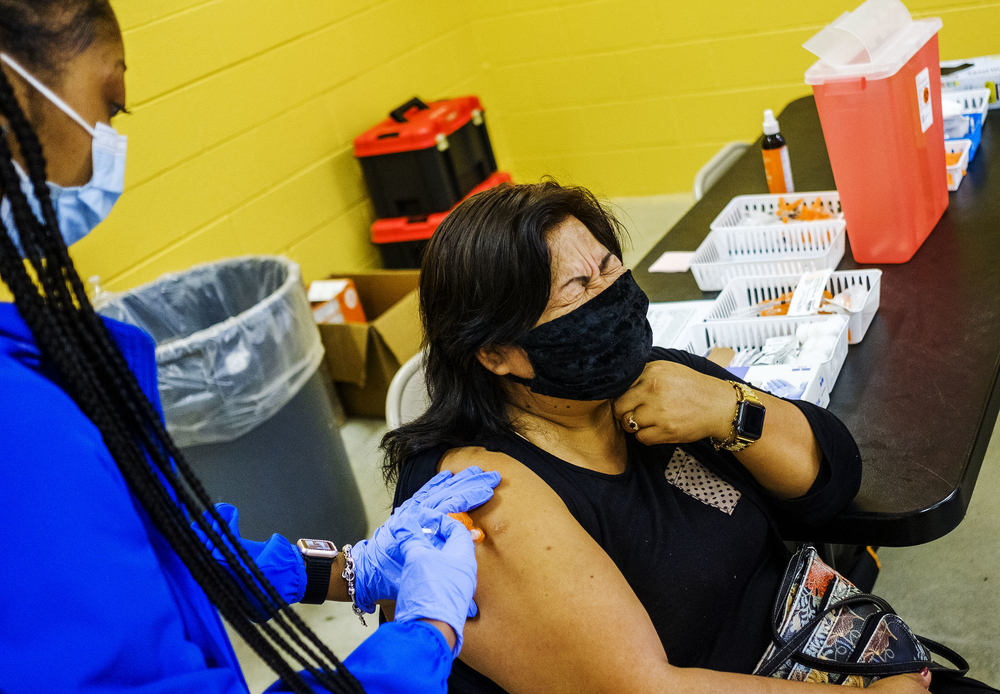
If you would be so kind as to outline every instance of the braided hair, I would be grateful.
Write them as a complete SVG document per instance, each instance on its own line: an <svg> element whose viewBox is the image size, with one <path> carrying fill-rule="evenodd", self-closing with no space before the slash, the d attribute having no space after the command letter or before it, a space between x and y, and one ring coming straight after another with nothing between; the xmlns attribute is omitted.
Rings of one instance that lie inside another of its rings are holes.
<svg viewBox="0 0 1000 694"><path fill-rule="evenodd" d="M364 691L358 681L277 593L216 511L202 485L177 448L91 304L64 243L46 181L46 163L40 143L17 100L9 80L0 69L0 114L6 119L20 149L35 196L40 204L42 219L36 217L21 186L6 137L0 137L0 191L10 204L24 256L16 247L6 226L0 221L0 278L12 291L18 311L33 334L43 356L56 373L65 391L98 429L128 487L223 617L294 692L312 692L311 686L297 670L304 669L331 693L357 694ZM53 70L52 56L71 56L88 48L104 20L117 32L117 22L108 0L0 0L0 46L29 65ZM194 522L226 559L224 568L190 525ZM247 599L245 591L259 603L267 621Z"/></svg>

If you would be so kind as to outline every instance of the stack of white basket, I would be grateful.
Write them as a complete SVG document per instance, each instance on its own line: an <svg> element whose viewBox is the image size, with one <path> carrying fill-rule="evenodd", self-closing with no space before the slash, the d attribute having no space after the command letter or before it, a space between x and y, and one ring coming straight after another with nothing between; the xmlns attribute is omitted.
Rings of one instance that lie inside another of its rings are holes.
<svg viewBox="0 0 1000 694"><path fill-rule="evenodd" d="M845 223L842 218L839 195L834 191L776 195L749 195L735 197L712 223L710 232L691 260L691 270L702 291L722 290L704 321L689 328L685 336L687 351L705 355L715 346L730 347L738 352L762 348L768 338L795 335L803 324L844 319L826 315L757 317L747 318L755 306L794 291L803 274L837 266L845 251ZM875 269L831 273L826 289L834 296L859 283L868 291L862 309L849 316L836 338L836 345L827 361L818 364L820 388L813 401L825 407L847 355L848 346L862 340L879 306L881 271ZM801 196L809 203L818 198L832 219L749 226L740 224L747 216L762 213L778 213L780 198L790 203Z"/></svg>

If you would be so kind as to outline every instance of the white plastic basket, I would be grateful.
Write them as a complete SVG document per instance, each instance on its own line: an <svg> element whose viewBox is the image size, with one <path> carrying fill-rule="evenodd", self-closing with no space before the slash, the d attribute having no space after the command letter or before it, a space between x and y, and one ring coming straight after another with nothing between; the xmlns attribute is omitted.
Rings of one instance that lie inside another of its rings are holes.
<svg viewBox="0 0 1000 694"><path fill-rule="evenodd" d="M701 291L720 291L729 280L739 277L786 275L799 275L817 270L836 267L845 252L845 225L841 222L822 229L806 228L806 224L790 224L777 227L752 227L722 228L711 231L697 250L690 263L690 269Z"/></svg>
<svg viewBox="0 0 1000 694"><path fill-rule="evenodd" d="M947 167L948 191L956 191L959 187L966 173L968 162L968 155L972 143L969 139L945 140L945 148L946 152L961 152L961 157L957 163Z"/></svg>
<svg viewBox="0 0 1000 694"><path fill-rule="evenodd" d="M979 88L977 89L946 89L942 90L942 100L952 100L956 101L962 105L965 115L980 114L984 119L989 109L989 98L991 94L991 90L987 88Z"/></svg>
<svg viewBox="0 0 1000 694"><path fill-rule="evenodd" d="M962 112L969 122L969 133L963 138L972 141L968 156L969 164L973 161L981 140L983 125L990 106L989 99L992 92L988 87L978 89L942 90L942 104L946 101L953 101L962 107Z"/></svg>
<svg viewBox="0 0 1000 694"><path fill-rule="evenodd" d="M763 347L768 338L793 335L802 323L830 320L831 316L806 316L790 318L785 317L768 320L753 319L709 322L696 324L687 329L687 340L686 351L704 356L714 347L729 347L739 352L744 350ZM848 350L848 322L838 336L836 346L830 358L819 365L820 395L816 403L823 407L828 405L829 397L845 361Z"/></svg>
<svg viewBox="0 0 1000 694"><path fill-rule="evenodd" d="M734 197L710 225L711 230L739 227L742 220L754 212L775 213L779 206L779 201L783 199L787 204L802 198L807 204L811 204L818 198L826 211L832 215L843 215L838 191L817 191L815 192L757 195L744 195ZM829 229L835 226L844 227L845 223L842 217L826 220L819 220L806 222L794 221L765 226L757 225L741 228L776 228L783 229L792 227L810 230L818 230Z"/></svg>
<svg viewBox="0 0 1000 694"><path fill-rule="evenodd" d="M762 302L776 299L785 293L794 291L802 275L787 275L768 277L747 277L730 280L720 294L704 320L709 321L731 320L735 317L744 316L745 312ZM835 296L853 285L861 284L869 291L861 312L849 315L848 332L848 344L857 344L862 340L878 309L880 300L881 269L833 272L826 287ZM760 321L774 321L787 319L783 316L763 317L756 316L745 319Z"/></svg>

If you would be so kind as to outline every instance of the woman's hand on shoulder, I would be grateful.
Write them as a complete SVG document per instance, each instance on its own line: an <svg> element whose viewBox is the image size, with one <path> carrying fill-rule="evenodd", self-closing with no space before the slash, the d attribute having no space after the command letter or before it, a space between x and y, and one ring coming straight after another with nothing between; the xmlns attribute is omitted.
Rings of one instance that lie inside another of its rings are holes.
<svg viewBox="0 0 1000 694"><path fill-rule="evenodd" d="M730 435L736 404L736 394L732 385L726 381L701 373L681 364L665 361L654 361L647 364L643 372L629 390L612 403L615 415L626 431L635 433L637 440L646 445L673 443L688 443L710 437L725 439Z"/></svg>

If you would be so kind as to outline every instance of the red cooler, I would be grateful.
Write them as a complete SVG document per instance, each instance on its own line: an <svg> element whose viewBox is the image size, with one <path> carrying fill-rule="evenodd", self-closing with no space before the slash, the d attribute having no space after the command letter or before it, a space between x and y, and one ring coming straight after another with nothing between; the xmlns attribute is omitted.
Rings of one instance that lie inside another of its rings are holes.
<svg viewBox="0 0 1000 694"><path fill-rule="evenodd" d="M386 269L416 269L420 267L426 245L436 229L452 210L433 214L377 220L372 225L372 241L378 245ZM485 190L512 180L508 172L495 172L470 192L465 199Z"/></svg>
<svg viewBox="0 0 1000 694"><path fill-rule="evenodd" d="M899 0L869 0L852 13L845 13L803 46L821 58L804 75L813 90L855 260L861 263L904 263L912 257L940 219L948 204L937 34L943 23L937 18L914 21Z"/></svg>

